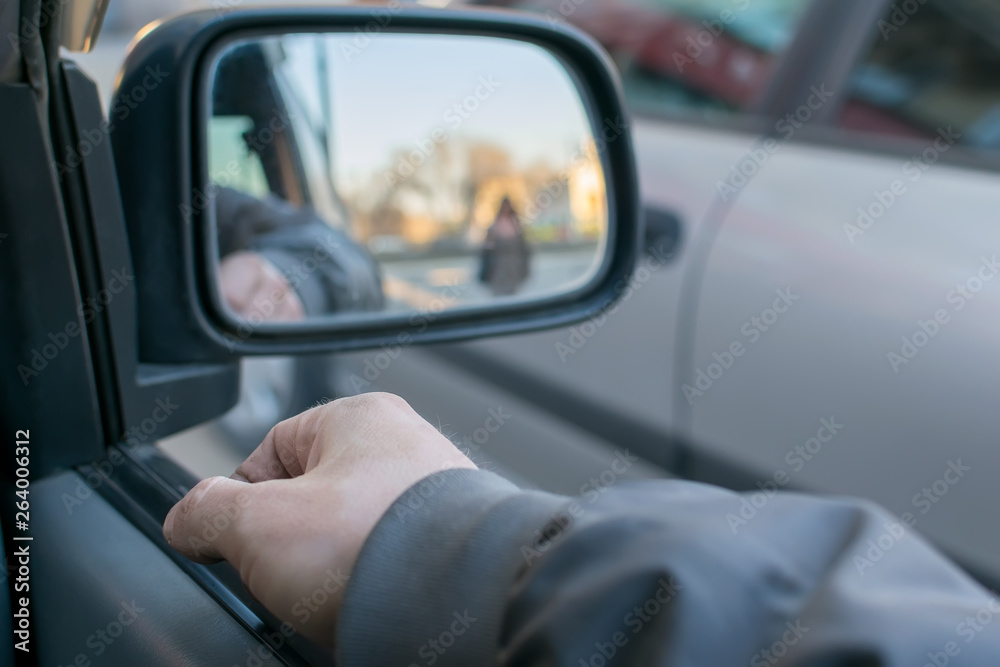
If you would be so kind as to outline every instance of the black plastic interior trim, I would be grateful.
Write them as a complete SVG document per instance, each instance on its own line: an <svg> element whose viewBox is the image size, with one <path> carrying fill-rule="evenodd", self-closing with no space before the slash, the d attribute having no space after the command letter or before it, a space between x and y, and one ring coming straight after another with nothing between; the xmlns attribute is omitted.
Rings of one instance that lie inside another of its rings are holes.
<svg viewBox="0 0 1000 667"><path fill-rule="evenodd" d="M3 150L0 156L0 252L0 312L4 312L4 325L0 329L0 361L7 370L0 379L0 419L11 429L31 429L32 439L45 444L32 454L31 476L43 477L52 471L103 455L103 437L87 329L78 311L81 305L73 257L48 144L34 92L26 85L8 84L0 86L0 128ZM59 409L59 419L52 419L52 409ZM2 469L9 470L8 458Z"/></svg>
<svg viewBox="0 0 1000 667"><path fill-rule="evenodd" d="M102 370L103 384L100 398L105 422L104 445L113 442L150 442L218 416L235 404L238 395L239 367L236 360L217 365L140 364L136 329L138 280L133 268L110 144L108 121L103 115L96 84L71 62L61 62L60 89L70 150L77 164L64 177L73 205L71 213L81 243L86 242L86 249L77 252L77 262L87 267L88 293L91 297L124 273L134 278L113 295L93 322L102 324L93 334L101 338L93 354L95 370ZM71 461L76 464L94 460L100 453ZM163 405L175 406L164 412ZM66 152L60 159L69 162Z"/></svg>
<svg viewBox="0 0 1000 667"><path fill-rule="evenodd" d="M52 64L49 75L50 126L52 134L53 151L61 168L57 170L73 249L74 259L82 300L95 299L103 288L99 254L94 236L94 225L89 214L91 208L87 198L88 192L83 183L83 167L66 168L59 156L79 155L82 144L71 115L72 111L66 85L64 63L59 61ZM115 433L120 422L119 405L108 310L104 309L86 325L103 429L106 435Z"/></svg>
<svg viewBox="0 0 1000 667"><path fill-rule="evenodd" d="M168 511L198 480L156 449L155 445L143 445L135 448L112 448L125 458L114 457L79 467L79 474L89 480L100 480L90 484L105 500L161 550L262 644L268 647L277 661L290 667L331 664L330 656L304 638L295 636L279 647L271 638L282 622L247 593L236 570L226 562L209 565L197 564L181 556L168 545L162 535L162 523Z"/></svg>

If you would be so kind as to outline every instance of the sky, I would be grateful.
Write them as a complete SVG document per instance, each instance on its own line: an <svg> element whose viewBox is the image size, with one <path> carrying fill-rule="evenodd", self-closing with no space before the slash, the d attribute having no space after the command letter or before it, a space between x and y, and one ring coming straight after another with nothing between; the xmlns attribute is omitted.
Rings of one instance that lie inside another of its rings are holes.
<svg viewBox="0 0 1000 667"><path fill-rule="evenodd" d="M287 55L286 72L298 83L296 92L318 115L323 93L316 66L321 39L326 52L333 131L335 181L351 181L384 171L392 154L399 148L416 148L417 142L428 139L436 127L446 132L449 137L472 137L503 146L522 167L544 159L555 168L563 166L578 152L583 138L591 135L586 113L574 84L561 63L544 49L532 44L500 38L451 35L374 34L367 40L353 33L340 35L298 35L283 39ZM478 92L483 99L471 103L465 119L451 108ZM493 82L494 90L481 85L484 80Z"/></svg>

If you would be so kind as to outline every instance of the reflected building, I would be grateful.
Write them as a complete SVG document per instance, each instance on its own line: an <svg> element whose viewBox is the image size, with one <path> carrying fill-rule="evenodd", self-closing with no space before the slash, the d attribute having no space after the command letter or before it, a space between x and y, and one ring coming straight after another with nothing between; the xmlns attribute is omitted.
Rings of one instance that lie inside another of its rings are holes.
<svg viewBox="0 0 1000 667"><path fill-rule="evenodd" d="M607 213L603 175L594 140L587 140L569 165L558 171L542 165L523 171L492 176L479 183L474 200L467 237L470 244L481 243L494 219L504 197L508 197L524 223L527 237L534 243L561 243L596 240L606 227Z"/></svg>
<svg viewBox="0 0 1000 667"><path fill-rule="evenodd" d="M607 207L605 183L596 146L593 140L588 140L583 148L583 158L572 165L568 173L569 186L568 191L575 233L581 238L594 241L600 237L607 225Z"/></svg>
<svg viewBox="0 0 1000 667"><path fill-rule="evenodd" d="M607 225L607 206L603 173L594 141L588 138L558 169L541 162L525 168L516 168L506 154L496 152L487 168L473 168L453 174L424 166L417 173L388 187L377 177L344 197L356 237L380 252L425 248L431 245L472 248L481 246L504 198L508 198L523 224L527 240L534 244L569 244L598 241ZM475 145L481 154L486 149Z"/></svg>

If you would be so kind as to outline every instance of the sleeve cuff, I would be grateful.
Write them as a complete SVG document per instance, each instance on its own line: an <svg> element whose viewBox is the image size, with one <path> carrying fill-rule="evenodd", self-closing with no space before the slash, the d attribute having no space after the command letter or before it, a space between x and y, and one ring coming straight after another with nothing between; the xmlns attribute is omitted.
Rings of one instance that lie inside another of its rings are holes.
<svg viewBox="0 0 1000 667"><path fill-rule="evenodd" d="M431 475L407 490L387 511L365 543L346 589L337 630L337 664L343 667L366 665L439 666L493 665L498 654L502 619L510 588L527 561L523 555L538 543L539 530L555 518L570 499L541 492L524 491L492 473L470 470L448 470Z"/></svg>

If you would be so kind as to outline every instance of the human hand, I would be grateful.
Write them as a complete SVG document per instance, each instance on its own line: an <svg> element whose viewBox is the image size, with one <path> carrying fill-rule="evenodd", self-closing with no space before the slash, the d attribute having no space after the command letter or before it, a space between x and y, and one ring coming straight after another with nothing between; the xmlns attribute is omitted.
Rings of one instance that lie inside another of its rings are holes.
<svg viewBox="0 0 1000 667"><path fill-rule="evenodd" d="M222 295L227 305L240 316L248 318L255 313L265 321L296 321L304 319L305 309L298 295L278 269L259 253L241 251L226 256L219 264L219 281Z"/></svg>
<svg viewBox="0 0 1000 667"><path fill-rule="evenodd" d="M196 562L209 563L223 558L234 565L250 593L276 615L305 636L331 647L344 586L326 587L328 600L308 615L293 611L303 598L311 598L329 580L330 572L348 577L367 537L391 504L411 486L432 473L451 468L477 468L455 446L397 395L371 393L342 399L312 409L276 425L230 478L216 477L204 479L168 512L162 533L173 548Z"/></svg>

